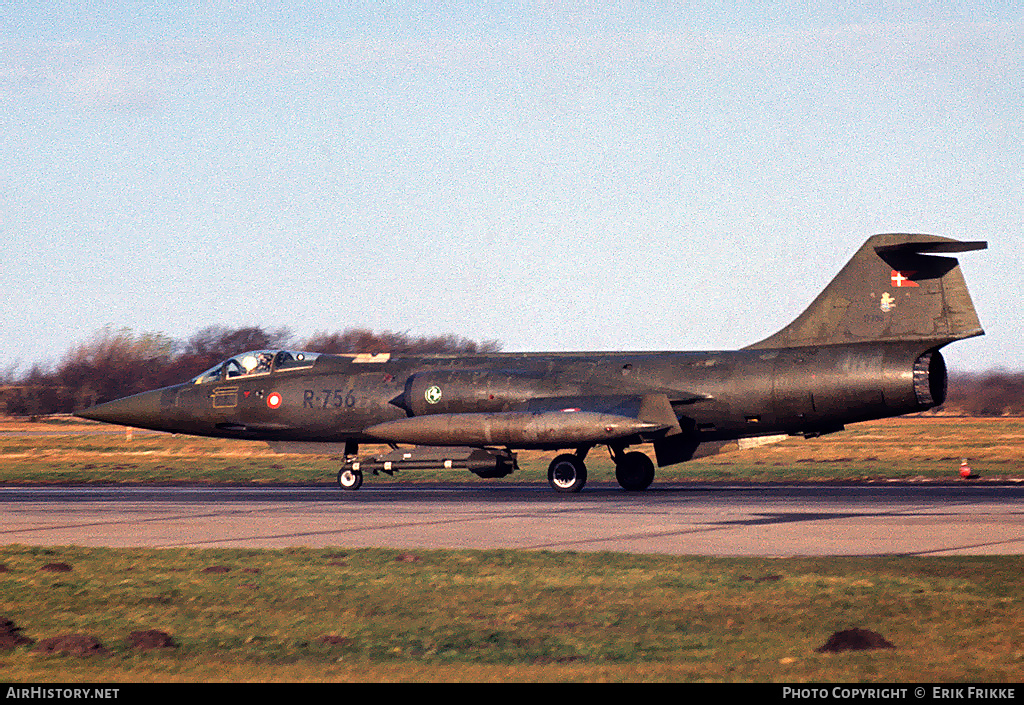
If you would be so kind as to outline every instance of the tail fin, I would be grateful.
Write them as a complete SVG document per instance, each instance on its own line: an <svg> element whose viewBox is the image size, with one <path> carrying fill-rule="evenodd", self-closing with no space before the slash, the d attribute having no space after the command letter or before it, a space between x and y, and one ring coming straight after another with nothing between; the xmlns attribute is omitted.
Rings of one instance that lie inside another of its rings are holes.
<svg viewBox="0 0 1024 705"><path fill-rule="evenodd" d="M922 253L957 253L987 248L986 242L963 242L944 237L921 234L880 234L869 238L848 263L800 316L776 334L747 347L756 349L843 344L847 343L920 340L942 344L984 334L956 259Z"/></svg>

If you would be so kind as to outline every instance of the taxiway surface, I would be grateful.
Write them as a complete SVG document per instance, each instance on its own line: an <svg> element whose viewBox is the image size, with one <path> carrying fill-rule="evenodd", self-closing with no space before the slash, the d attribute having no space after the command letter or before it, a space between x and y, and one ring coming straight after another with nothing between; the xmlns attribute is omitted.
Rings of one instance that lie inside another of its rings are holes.
<svg viewBox="0 0 1024 705"><path fill-rule="evenodd" d="M356 492L344 492L332 486L290 488L146 487L0 487L0 540L8 544L132 547L292 547L499 548L734 556L1018 554L1024 552L1024 486L1010 484L731 485L656 485L644 493L627 494L614 485L590 484L580 495L558 495L545 485L423 485L371 484Z"/></svg>

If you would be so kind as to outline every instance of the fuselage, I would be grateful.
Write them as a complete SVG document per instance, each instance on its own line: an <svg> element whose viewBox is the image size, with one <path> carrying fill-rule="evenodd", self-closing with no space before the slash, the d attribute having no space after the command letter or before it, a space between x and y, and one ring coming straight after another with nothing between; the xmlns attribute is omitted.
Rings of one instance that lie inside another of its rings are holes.
<svg viewBox="0 0 1024 705"><path fill-rule="evenodd" d="M230 377L225 372L102 405L84 413L91 418L178 433L274 441L363 442L378 440L364 431L379 424L435 414L489 414L531 410L538 400L621 397L665 394L684 432L703 442L772 434L814 434L834 429L847 423L914 412L942 402L946 373L937 350L922 364L921 344L892 343L708 352L577 353L514 353L466 356L318 355L309 367L276 369ZM504 445L523 447L562 448L577 445L554 438L550 441ZM449 441L440 436L433 444L444 445Z"/></svg>

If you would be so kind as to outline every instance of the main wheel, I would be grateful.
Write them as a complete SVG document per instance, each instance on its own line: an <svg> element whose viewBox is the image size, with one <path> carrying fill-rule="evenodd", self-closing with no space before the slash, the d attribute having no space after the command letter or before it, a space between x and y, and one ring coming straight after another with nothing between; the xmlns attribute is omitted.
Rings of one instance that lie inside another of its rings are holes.
<svg viewBox="0 0 1024 705"><path fill-rule="evenodd" d="M340 487L346 490L356 490L360 488L363 482L363 475L361 471L342 468L339 472L337 480Z"/></svg>
<svg viewBox="0 0 1024 705"><path fill-rule="evenodd" d="M573 454L564 454L556 457L549 466L548 473L549 484L556 492L565 493L578 493L586 483L587 475L586 467L582 459Z"/></svg>
<svg viewBox="0 0 1024 705"><path fill-rule="evenodd" d="M616 478L621 487L628 491L641 491L647 489L653 481L655 473L655 468L653 463L647 455L638 451L623 454L616 466Z"/></svg>

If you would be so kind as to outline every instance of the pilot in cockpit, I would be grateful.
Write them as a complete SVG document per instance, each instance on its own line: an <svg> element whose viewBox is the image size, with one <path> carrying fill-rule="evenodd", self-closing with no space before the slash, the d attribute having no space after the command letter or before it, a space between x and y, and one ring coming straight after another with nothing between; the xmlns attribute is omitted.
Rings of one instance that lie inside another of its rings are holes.
<svg viewBox="0 0 1024 705"><path fill-rule="evenodd" d="M245 356L241 362L245 375L270 373L273 356L269 353L261 352Z"/></svg>
<svg viewBox="0 0 1024 705"><path fill-rule="evenodd" d="M254 373L268 373L271 371L271 367L273 360L273 355L268 352L262 352L257 354L258 363Z"/></svg>

